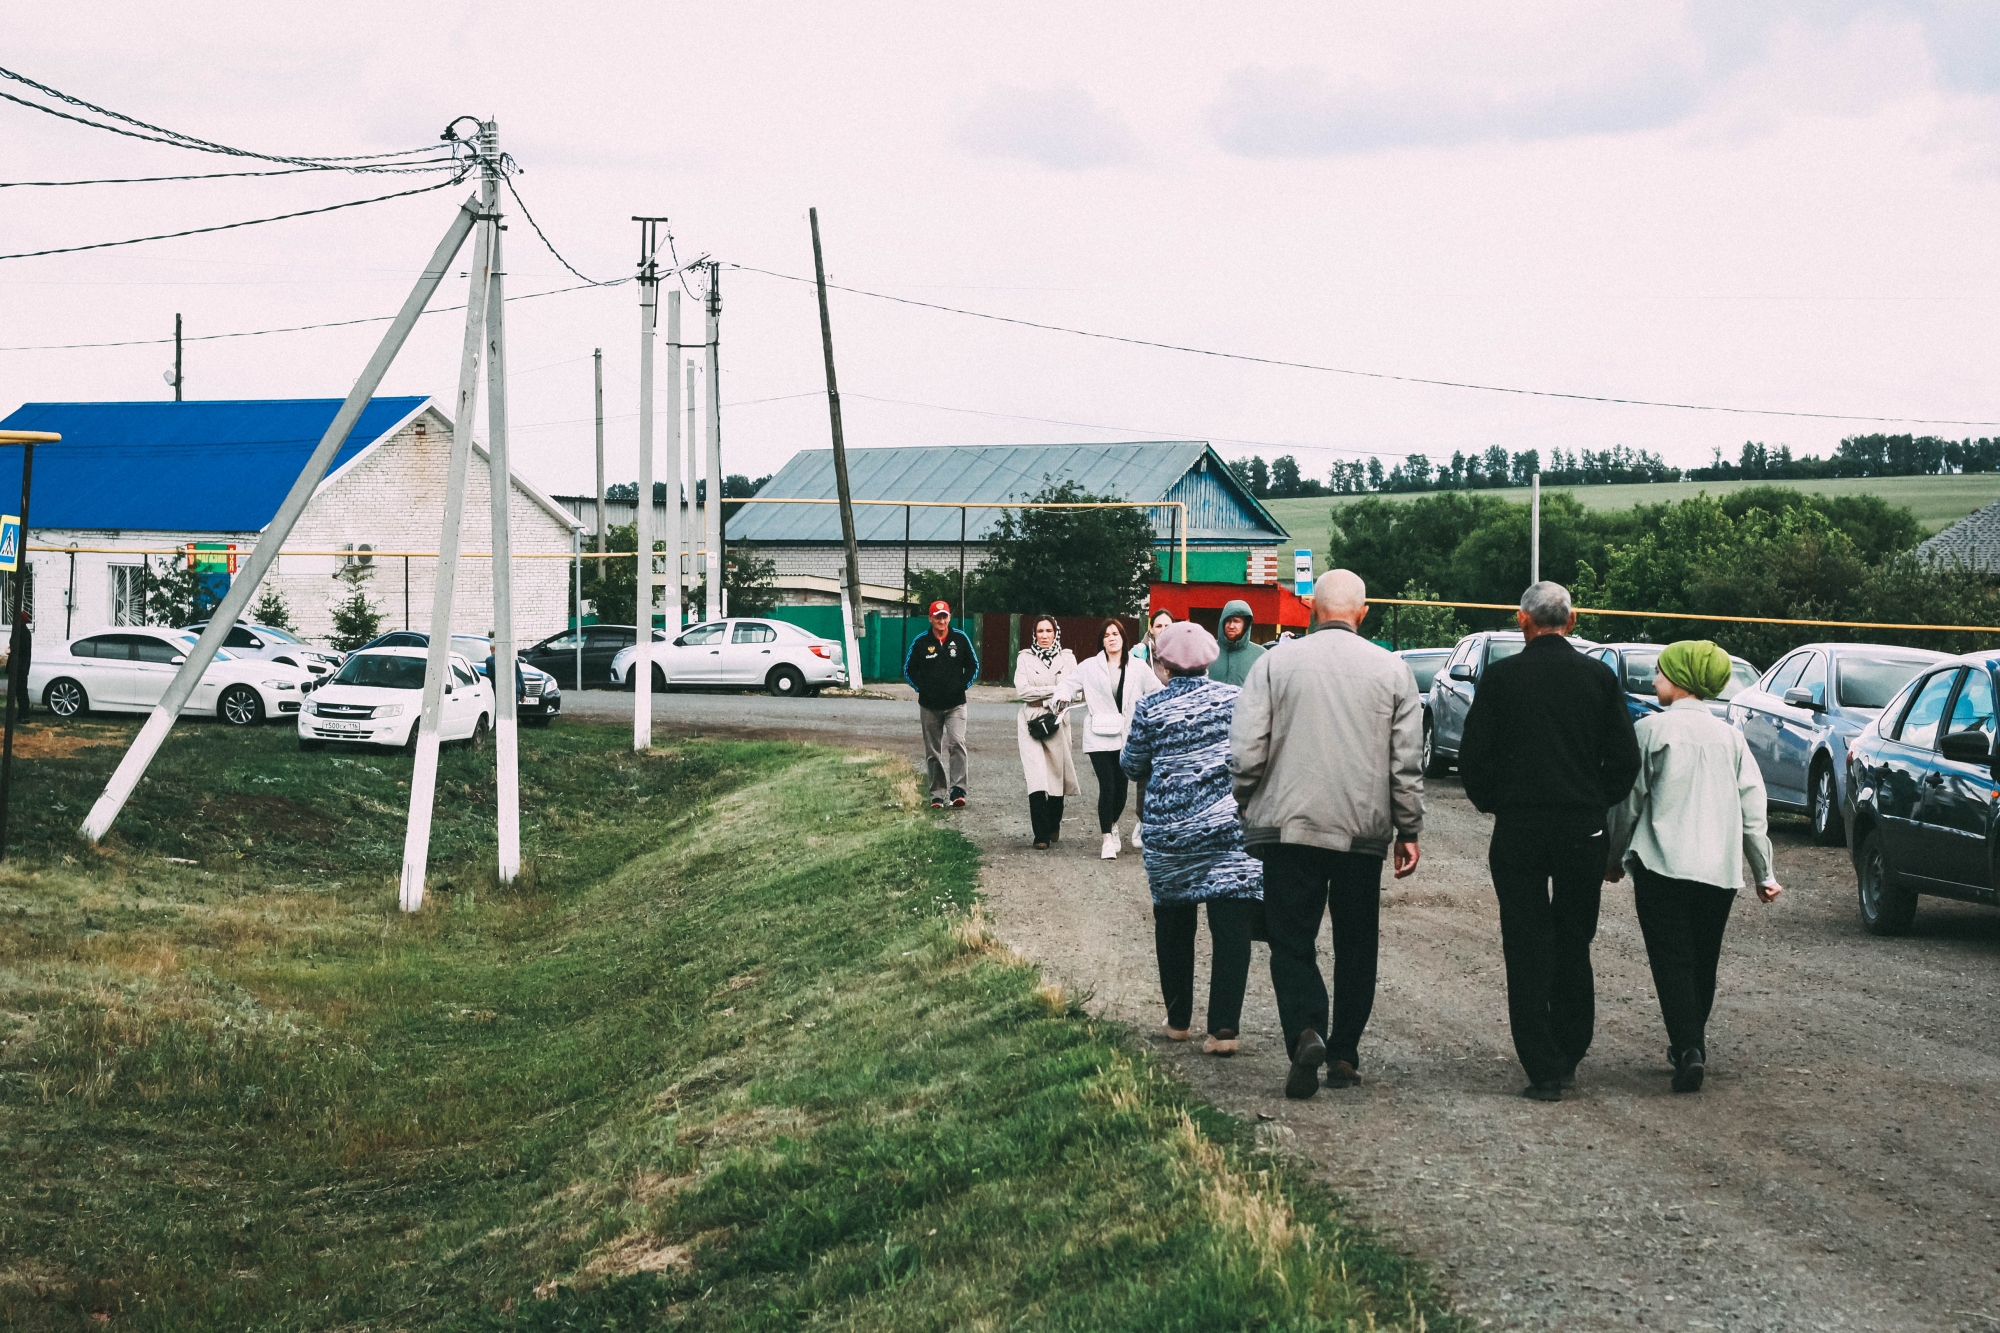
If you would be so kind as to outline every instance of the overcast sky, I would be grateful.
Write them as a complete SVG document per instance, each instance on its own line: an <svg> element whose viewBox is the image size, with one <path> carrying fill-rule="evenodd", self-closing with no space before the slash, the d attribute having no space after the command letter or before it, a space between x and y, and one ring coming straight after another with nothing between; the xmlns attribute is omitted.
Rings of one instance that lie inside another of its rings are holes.
<svg viewBox="0 0 2000 1333"><path fill-rule="evenodd" d="M418 147L460 113L496 114L526 202L565 257L594 279L633 271L638 213L670 215L680 254L810 276L806 207L819 206L832 281L877 292L1119 335L1366 371L1582 394L1870 416L1993 420L2000 162L2000 7L1989 3L1264 5L1248 15L1208 5L870 6L184 3L15 7L0 64L138 118L260 152L334 155ZM1998 428L1857 423L1579 403L1254 365L1086 340L835 293L832 322L852 446L1206 437L1227 456L1296 454L1309 475L1358 454L1636 445L1688 466L1752 438L1816 453L1870 428L1999 435ZM395 309L464 188L338 214L120 249L0 262L0 346L169 337L178 310L192 336L363 317ZM591 348L604 348L612 478L636 474L636 295L629 285L510 305L510 396L517 467L553 492L591 487ZM725 268L722 360L725 468L760 475L828 439L816 316L809 287ZM277 213L400 189L407 178L341 176L0 191L0 252L85 243ZM380 336L378 326L188 344L189 397L341 396ZM0 102L0 177L10 181L228 170L241 161L128 141ZM168 398L169 347L0 353L0 402ZM461 328L447 313L427 319L386 381L387 391L451 397ZM517 218L507 236L511 295L575 283Z"/></svg>

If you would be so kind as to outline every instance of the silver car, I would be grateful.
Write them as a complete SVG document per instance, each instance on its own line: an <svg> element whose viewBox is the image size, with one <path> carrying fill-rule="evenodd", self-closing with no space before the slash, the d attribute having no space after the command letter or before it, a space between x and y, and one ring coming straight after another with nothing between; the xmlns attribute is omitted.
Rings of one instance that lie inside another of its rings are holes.
<svg viewBox="0 0 2000 1333"><path fill-rule="evenodd" d="M1770 808L1809 815L1817 844L1838 846L1846 840L1842 811L1847 800L1848 744L1865 727L1875 722L1890 699L1930 663L1947 660L1945 654L1921 649L1850 643L1815 643L1794 650L1728 703L1729 722L1740 730L1761 771Z"/></svg>
<svg viewBox="0 0 2000 1333"><path fill-rule="evenodd" d="M775 619L745 618L714 621L688 628L670 642L650 643L652 689L659 691L693 688L762 688L779 697L811 696L827 685L846 687L849 680L842 644L815 636L795 625ZM640 650L636 645L621 650L613 659L609 675L615 687L627 687Z"/></svg>

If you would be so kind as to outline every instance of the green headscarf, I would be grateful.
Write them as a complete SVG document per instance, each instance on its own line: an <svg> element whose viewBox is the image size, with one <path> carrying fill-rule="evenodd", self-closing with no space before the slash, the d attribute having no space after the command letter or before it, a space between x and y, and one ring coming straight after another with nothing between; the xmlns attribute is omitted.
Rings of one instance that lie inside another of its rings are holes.
<svg viewBox="0 0 2000 1333"><path fill-rule="evenodd" d="M1669 645L1660 653L1656 670L1675 685L1705 700L1714 698L1726 687L1731 677L1732 663L1727 653L1714 642L1706 640L1682 640Z"/></svg>

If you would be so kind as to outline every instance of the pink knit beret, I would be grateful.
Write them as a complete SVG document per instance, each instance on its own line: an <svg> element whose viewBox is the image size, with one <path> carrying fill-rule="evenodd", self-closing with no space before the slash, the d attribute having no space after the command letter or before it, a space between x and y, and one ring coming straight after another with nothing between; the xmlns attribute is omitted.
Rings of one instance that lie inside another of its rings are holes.
<svg viewBox="0 0 2000 1333"><path fill-rule="evenodd" d="M1219 647L1213 635L1199 624L1191 621L1179 621L1162 630L1157 637L1158 657L1170 670L1188 672L1205 669L1219 657Z"/></svg>

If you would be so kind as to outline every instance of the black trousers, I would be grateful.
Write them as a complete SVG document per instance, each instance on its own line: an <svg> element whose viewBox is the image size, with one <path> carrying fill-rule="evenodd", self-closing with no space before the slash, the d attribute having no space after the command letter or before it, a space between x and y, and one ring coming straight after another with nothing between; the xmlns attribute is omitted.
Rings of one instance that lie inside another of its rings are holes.
<svg viewBox="0 0 2000 1333"><path fill-rule="evenodd" d="M1696 882L1663 877L1640 867L1634 873L1634 901L1657 993L1673 1051L1677 1054L1690 1047L1706 1047L1706 1023L1712 1010L1721 945L1736 891Z"/></svg>
<svg viewBox="0 0 2000 1333"><path fill-rule="evenodd" d="M1608 843L1602 832L1586 837L1567 832L1504 822L1497 824L1489 847L1489 864L1499 904L1510 1023L1517 1054L1531 1082L1557 1082L1586 1055L1594 1033L1594 982L1589 949L1597 927Z"/></svg>
<svg viewBox="0 0 2000 1333"><path fill-rule="evenodd" d="M1126 806L1129 782L1119 763L1119 751L1090 751L1088 755L1098 783L1097 811L1100 824L1100 833L1109 833L1114 829Z"/></svg>
<svg viewBox="0 0 2000 1333"><path fill-rule="evenodd" d="M1037 791L1029 793L1030 816L1034 842L1051 842L1059 830L1064 806L1064 796Z"/></svg>
<svg viewBox="0 0 2000 1333"><path fill-rule="evenodd" d="M1206 903L1213 950L1206 1031L1211 1035L1235 1034L1239 1027L1251 954L1250 923L1254 902L1248 899L1212 899ZM1156 952L1169 1027L1184 1030L1190 1027L1193 1003L1198 903L1154 906Z"/></svg>
<svg viewBox="0 0 2000 1333"><path fill-rule="evenodd" d="M1323 1035L1331 1061L1346 1061L1359 1069L1358 1044L1372 1011L1377 977L1380 893L1383 857L1293 844L1283 844L1260 849L1264 870L1266 930L1269 938L1272 980L1288 1055L1307 1028ZM1333 988L1330 1027L1328 993L1317 960L1316 947L1322 913L1330 914L1333 944Z"/></svg>

